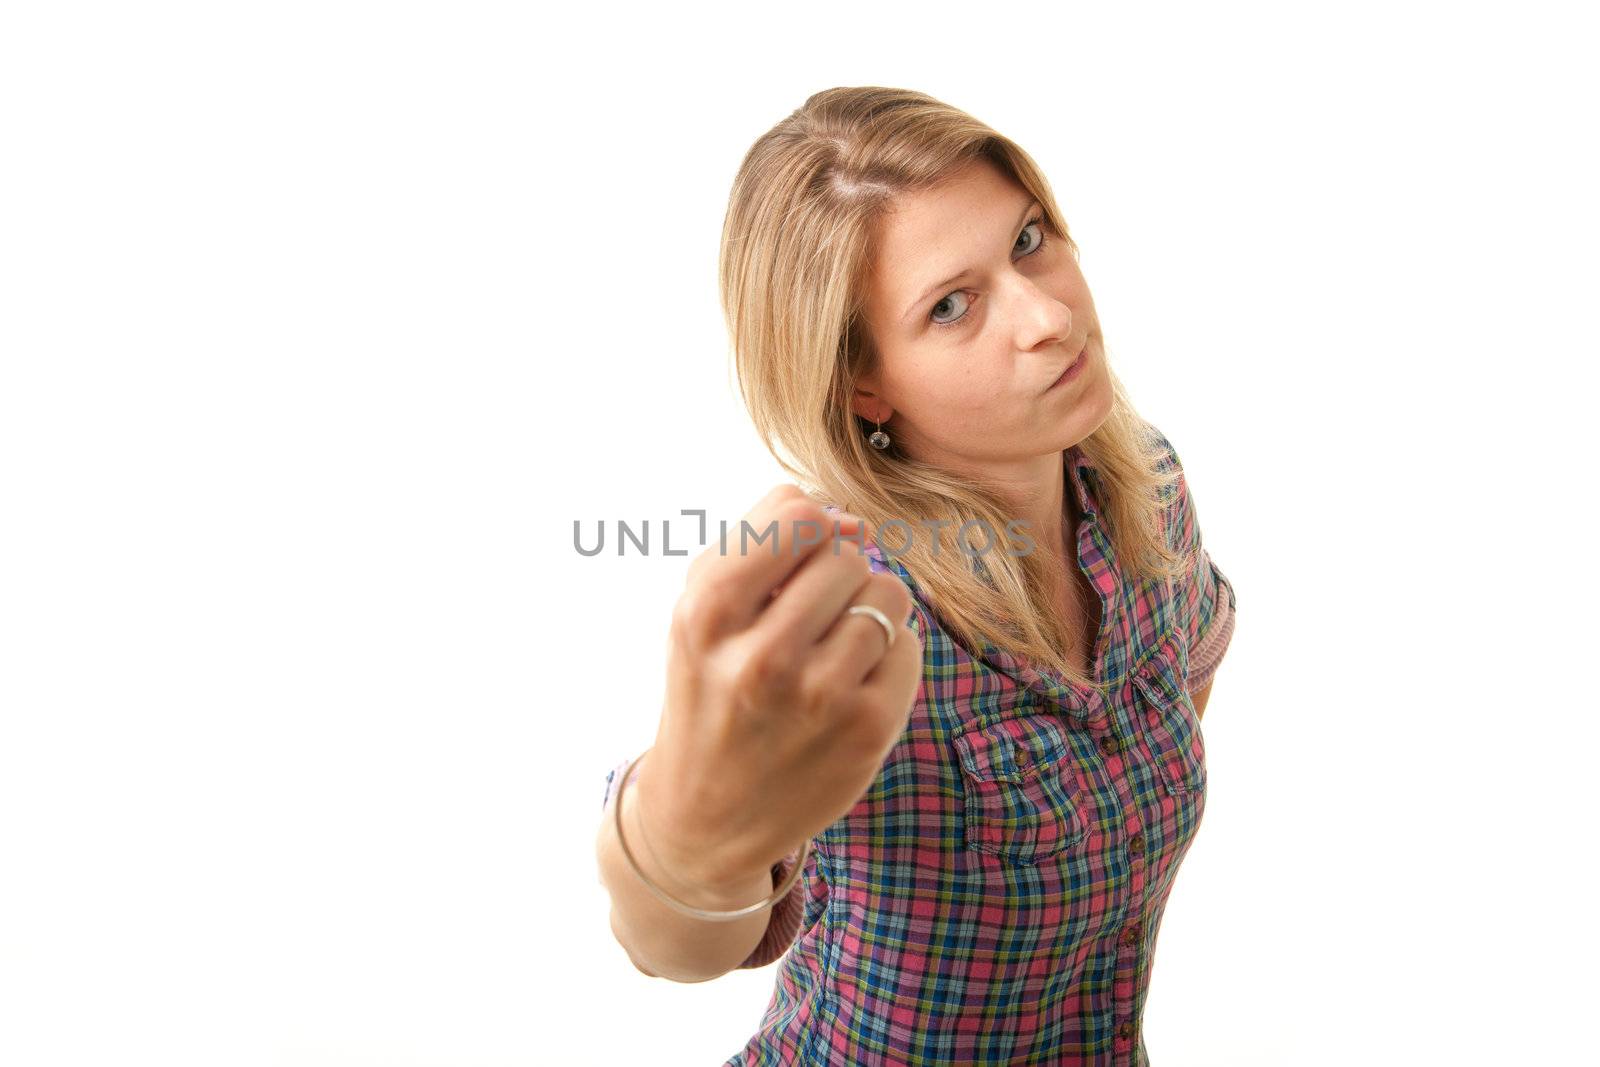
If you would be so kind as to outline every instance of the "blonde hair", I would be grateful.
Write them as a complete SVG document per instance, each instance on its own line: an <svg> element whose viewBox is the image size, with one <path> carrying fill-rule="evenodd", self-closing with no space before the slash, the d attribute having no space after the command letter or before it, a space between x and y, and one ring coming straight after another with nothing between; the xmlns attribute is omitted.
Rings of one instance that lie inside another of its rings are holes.
<svg viewBox="0 0 1600 1067"><path fill-rule="evenodd" d="M862 314L876 222L896 196L933 187L969 163L986 159L1038 199L1053 233L1079 255L1045 177L1021 147L965 113L914 90L842 86L817 93L752 144L733 182L720 245L719 286L742 398L766 447L812 498L861 515L873 532L889 520L950 522L894 551L948 631L971 651L986 641L1080 685L1094 687L1063 654L1072 635L1050 599L1077 561L1048 550L1018 556L961 541L967 520L981 520L980 529L1002 532L1013 512L994 490L948 470L914 460L893 446L880 452L864 440L874 425L857 417L849 406L858 381L878 360ZM1113 406L1106 420L1077 447L1095 470L1098 509L1122 570L1144 580L1167 582L1186 576L1195 563L1192 553L1169 542L1180 474L1165 438L1136 413L1120 381L1112 374Z"/></svg>

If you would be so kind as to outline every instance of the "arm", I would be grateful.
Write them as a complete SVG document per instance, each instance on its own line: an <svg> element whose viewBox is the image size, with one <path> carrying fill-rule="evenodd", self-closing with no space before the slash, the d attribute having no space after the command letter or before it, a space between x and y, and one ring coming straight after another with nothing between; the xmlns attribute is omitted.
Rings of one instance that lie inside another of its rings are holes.
<svg viewBox="0 0 1600 1067"><path fill-rule="evenodd" d="M1203 544L1196 511L1181 464L1170 442L1162 435L1161 440L1167 450L1167 463L1177 471L1176 492L1172 502L1169 528L1173 550L1194 553L1194 569L1180 585L1184 632L1189 650L1187 688L1199 720L1208 701L1214 675L1231 641L1234 627L1235 594L1231 583L1211 558Z"/></svg>
<svg viewBox="0 0 1600 1067"><path fill-rule="evenodd" d="M742 965L762 942L774 908L770 906L731 922L705 921L682 914L662 903L645 887L622 854L615 827L615 791L608 789L596 846L600 880L611 896L610 922L613 935L641 973L682 983L708 982ZM639 810L634 806L642 780L631 780L621 799L624 831L637 860L654 881L699 906L714 909L734 909L764 898L776 888L769 868L724 887L680 886L656 864L638 820Z"/></svg>

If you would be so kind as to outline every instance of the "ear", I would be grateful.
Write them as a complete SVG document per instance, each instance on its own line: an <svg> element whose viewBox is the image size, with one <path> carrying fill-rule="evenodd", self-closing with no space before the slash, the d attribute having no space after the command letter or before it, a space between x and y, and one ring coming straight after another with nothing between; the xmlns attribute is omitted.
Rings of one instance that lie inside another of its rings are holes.
<svg viewBox="0 0 1600 1067"><path fill-rule="evenodd" d="M875 392L876 381L869 376L860 380L851 400L851 406L854 413L863 418L879 423L887 421L893 413L892 407Z"/></svg>

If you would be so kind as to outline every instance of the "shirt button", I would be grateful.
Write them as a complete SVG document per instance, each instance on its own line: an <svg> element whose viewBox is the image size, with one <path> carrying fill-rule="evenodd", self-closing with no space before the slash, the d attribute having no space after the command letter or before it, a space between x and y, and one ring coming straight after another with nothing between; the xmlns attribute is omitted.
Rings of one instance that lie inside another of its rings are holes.
<svg viewBox="0 0 1600 1067"><path fill-rule="evenodd" d="M1121 936L1121 943L1125 946L1131 946L1137 942L1139 935L1140 924L1138 920L1134 920L1123 929Z"/></svg>
<svg viewBox="0 0 1600 1067"><path fill-rule="evenodd" d="M1135 855L1142 854L1145 849L1145 840L1142 833L1138 833L1131 838L1129 844L1130 851Z"/></svg>
<svg viewBox="0 0 1600 1067"><path fill-rule="evenodd" d="M1130 1039L1133 1035L1133 1025L1131 1021L1124 1021L1117 1027L1116 1036L1126 1039Z"/></svg>
<svg viewBox="0 0 1600 1067"><path fill-rule="evenodd" d="M1104 735L1099 740L1099 747L1102 753L1107 757L1115 755L1119 751L1119 747L1116 737L1111 735Z"/></svg>

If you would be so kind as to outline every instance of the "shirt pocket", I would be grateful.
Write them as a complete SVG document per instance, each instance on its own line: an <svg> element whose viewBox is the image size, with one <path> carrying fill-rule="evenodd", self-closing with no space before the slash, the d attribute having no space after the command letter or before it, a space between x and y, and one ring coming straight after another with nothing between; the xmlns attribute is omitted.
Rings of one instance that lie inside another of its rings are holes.
<svg viewBox="0 0 1600 1067"><path fill-rule="evenodd" d="M1134 672L1134 681L1147 739L1160 771L1160 778L1168 793L1175 796L1186 796L1203 792L1206 780L1203 737L1198 716L1186 687L1186 667L1181 635L1175 631L1168 634Z"/></svg>
<svg viewBox="0 0 1600 1067"><path fill-rule="evenodd" d="M1060 854L1084 838L1089 826L1080 809L1081 792L1062 723L1049 714L1032 714L976 727L952 737L962 776L965 796L964 833L967 847L1018 864L1034 864Z"/></svg>

